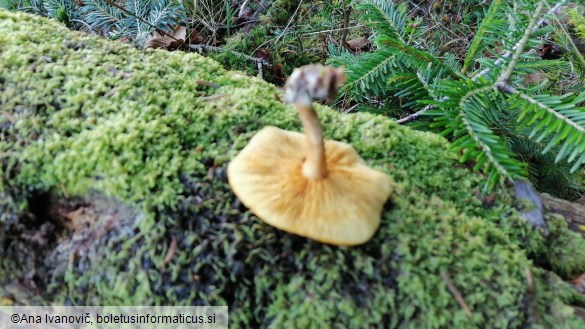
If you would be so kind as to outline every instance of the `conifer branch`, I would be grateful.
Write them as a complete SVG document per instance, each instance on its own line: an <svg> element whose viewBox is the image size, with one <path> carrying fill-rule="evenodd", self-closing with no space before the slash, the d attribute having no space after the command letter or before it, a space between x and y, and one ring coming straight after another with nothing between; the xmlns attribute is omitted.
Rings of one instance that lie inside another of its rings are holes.
<svg viewBox="0 0 585 329"><path fill-rule="evenodd" d="M519 42L514 46L515 51L509 64L505 71L500 75L499 81L506 83L508 82L515 67L532 33L535 29L537 23L537 19L540 15L542 11L544 5L544 1L540 1L538 6L523 36Z"/></svg>
<svg viewBox="0 0 585 329"><path fill-rule="evenodd" d="M179 41L175 37L168 33L162 30L158 27L154 25L123 7L123 6L117 4L111 0L105 0L108 4L120 10L152 28L157 32L162 35L169 37L175 41Z"/></svg>
<svg viewBox="0 0 585 329"><path fill-rule="evenodd" d="M506 51L502 56L494 62L494 66L496 67L500 65L512 55L512 51ZM472 77L472 81L476 82L477 80L486 75L493 69L488 67L478 73ZM561 6L565 4L567 0L561 0L553 7L547 12L547 15L553 15ZM529 32L532 33L546 22L546 18L544 17L539 20L537 24L536 23ZM520 45L520 41L511 49L516 50Z"/></svg>

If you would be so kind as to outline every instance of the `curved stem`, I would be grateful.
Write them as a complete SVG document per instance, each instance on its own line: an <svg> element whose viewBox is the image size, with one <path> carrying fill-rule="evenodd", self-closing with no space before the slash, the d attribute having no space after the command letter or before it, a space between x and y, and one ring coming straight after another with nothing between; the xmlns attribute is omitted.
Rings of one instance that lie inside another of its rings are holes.
<svg viewBox="0 0 585 329"><path fill-rule="evenodd" d="M325 178L328 174L326 166L323 136L321 125L316 113L311 105L304 104L304 102L298 102L295 104L303 124L307 145L307 156L303 164L302 172L304 177L315 180Z"/></svg>

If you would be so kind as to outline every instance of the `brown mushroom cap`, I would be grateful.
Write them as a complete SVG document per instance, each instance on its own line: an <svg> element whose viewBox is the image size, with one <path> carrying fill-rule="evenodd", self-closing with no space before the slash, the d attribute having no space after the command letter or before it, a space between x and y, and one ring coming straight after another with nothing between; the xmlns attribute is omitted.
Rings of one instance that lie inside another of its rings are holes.
<svg viewBox="0 0 585 329"><path fill-rule="evenodd" d="M265 127L252 138L249 143L233 160L228 167L228 176L230 185L243 204L261 219L269 224L286 231L327 243L339 245L357 245L365 242L373 236L379 226L382 209L391 192L392 183L390 178L384 173L368 168L352 147L346 143L325 140L325 155L328 174L325 178L315 180L306 177L301 173L306 153L306 136L300 133L287 131L274 127Z"/></svg>

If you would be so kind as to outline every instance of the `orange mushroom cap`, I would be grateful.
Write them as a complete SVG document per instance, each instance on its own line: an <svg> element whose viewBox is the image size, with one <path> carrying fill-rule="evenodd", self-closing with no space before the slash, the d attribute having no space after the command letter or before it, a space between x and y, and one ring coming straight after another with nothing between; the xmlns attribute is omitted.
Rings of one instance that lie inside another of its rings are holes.
<svg viewBox="0 0 585 329"><path fill-rule="evenodd" d="M301 95L295 102L303 117L303 111L312 111L314 117L309 116L304 118L305 134L287 131L274 127L266 127L253 136L249 143L228 165L228 177L230 185L242 203L263 221L285 231L323 242L338 245L357 245L365 242L373 236L379 226L382 209L392 190L392 181L385 173L369 168L350 145L342 142L321 139L322 153L316 152L313 159L323 158L323 170L307 169L307 161L311 159L312 146L319 148L320 125L314 126L316 118L312 107L308 109L302 99L307 95ZM329 92L321 92L320 98L327 98L337 90L324 82L336 83L340 79L326 75L340 75L339 71L319 66L311 66L296 77L303 77L316 72L322 81L314 84L313 88L329 89ZM319 129L319 131L310 133L308 129ZM308 92L311 99L317 93Z"/></svg>

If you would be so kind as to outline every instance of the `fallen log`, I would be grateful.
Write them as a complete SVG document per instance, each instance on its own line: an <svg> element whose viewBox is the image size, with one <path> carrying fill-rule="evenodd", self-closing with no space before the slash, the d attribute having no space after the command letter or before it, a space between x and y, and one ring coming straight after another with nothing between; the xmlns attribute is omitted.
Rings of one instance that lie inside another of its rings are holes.
<svg viewBox="0 0 585 329"><path fill-rule="evenodd" d="M540 195L545 208L547 211L562 215L563 215L569 224L570 228L580 233L585 233L583 229L585 226L585 205L583 205L554 197L546 193L541 193Z"/></svg>

